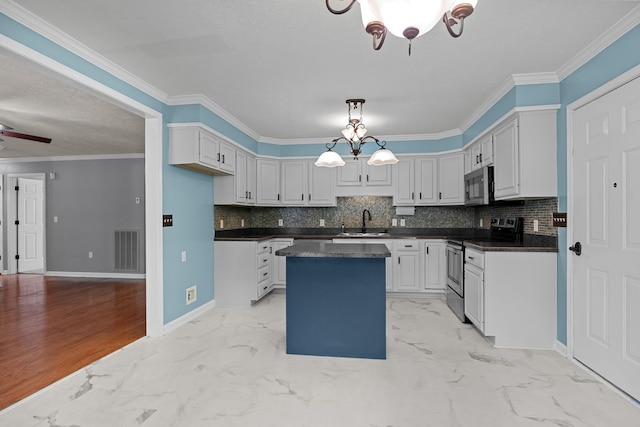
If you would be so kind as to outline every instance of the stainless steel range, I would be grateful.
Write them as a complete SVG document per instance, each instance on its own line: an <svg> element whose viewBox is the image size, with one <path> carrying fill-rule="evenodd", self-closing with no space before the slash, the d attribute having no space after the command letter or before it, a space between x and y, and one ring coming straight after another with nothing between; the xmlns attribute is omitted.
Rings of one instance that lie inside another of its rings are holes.
<svg viewBox="0 0 640 427"><path fill-rule="evenodd" d="M503 241L514 242L521 241L523 237L523 218L519 217L509 217L507 218L492 218L490 228L490 236L481 238L475 237L463 238L447 241L446 252L446 261L447 265L446 278L447 285L446 290L446 299L448 305L461 321L467 323L468 321L464 313L464 241L494 241L498 242Z"/></svg>

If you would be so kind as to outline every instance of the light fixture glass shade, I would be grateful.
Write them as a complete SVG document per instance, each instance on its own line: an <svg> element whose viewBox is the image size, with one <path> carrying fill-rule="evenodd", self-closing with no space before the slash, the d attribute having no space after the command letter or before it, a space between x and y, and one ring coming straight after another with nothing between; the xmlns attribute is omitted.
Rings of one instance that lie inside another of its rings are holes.
<svg viewBox="0 0 640 427"><path fill-rule="evenodd" d="M404 31L408 28L413 27L419 30L418 36L425 34L429 31L441 20L444 13L450 10L454 3L460 3L460 0L368 0L366 9L368 16L379 16L387 29L394 35L401 38L405 38ZM365 19L364 13L364 9L361 4L361 13L363 13L363 24Z"/></svg>
<svg viewBox="0 0 640 427"><path fill-rule="evenodd" d="M395 156L389 149L381 148L374 152L370 158L367 162L368 165L372 165L377 166L398 163L398 159Z"/></svg>
<svg viewBox="0 0 640 427"><path fill-rule="evenodd" d="M354 140L354 138L356 135L356 134L353 127L349 126L342 130L342 133L344 137L348 140Z"/></svg>
<svg viewBox="0 0 640 427"><path fill-rule="evenodd" d="M314 166L323 167L333 167L344 166L345 162L339 154L333 151L329 150L320 155L316 161Z"/></svg>
<svg viewBox="0 0 640 427"><path fill-rule="evenodd" d="M367 132L367 129L364 127L358 127L355 131L357 137L360 139L364 138Z"/></svg>

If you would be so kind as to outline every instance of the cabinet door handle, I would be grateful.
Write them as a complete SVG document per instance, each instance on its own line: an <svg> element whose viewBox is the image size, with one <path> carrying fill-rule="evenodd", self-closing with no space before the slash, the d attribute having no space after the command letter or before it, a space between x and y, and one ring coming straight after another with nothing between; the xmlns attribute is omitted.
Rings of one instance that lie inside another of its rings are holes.
<svg viewBox="0 0 640 427"><path fill-rule="evenodd" d="M476 155L476 163L477 165L480 161L479 160L479 155Z"/></svg>
<svg viewBox="0 0 640 427"><path fill-rule="evenodd" d="M480 160L480 163L482 163L482 154L481 152L479 156Z"/></svg>
<svg viewBox="0 0 640 427"><path fill-rule="evenodd" d="M468 259L472 260L476 259L474 257L470 256L468 256Z"/></svg>
<svg viewBox="0 0 640 427"><path fill-rule="evenodd" d="M443 193L439 192L439 199L442 199L442 194Z"/></svg>
<svg viewBox="0 0 640 427"><path fill-rule="evenodd" d="M264 285L263 290L265 290L269 287L267 286L265 286Z"/></svg>
<svg viewBox="0 0 640 427"><path fill-rule="evenodd" d="M280 194L277 195L277 200L280 201Z"/></svg>
<svg viewBox="0 0 640 427"><path fill-rule="evenodd" d="M419 193L420 200L422 200L422 192Z"/></svg>
<svg viewBox="0 0 640 427"><path fill-rule="evenodd" d="M220 155L221 157L220 153L217 153L217 162L220 162Z"/></svg>
<svg viewBox="0 0 640 427"><path fill-rule="evenodd" d="M263 273L263 277L268 275L268 272L264 272L266 273Z"/></svg>
<svg viewBox="0 0 640 427"><path fill-rule="evenodd" d="M411 198L412 200L416 197L414 197L414 192L412 192Z"/></svg>
<svg viewBox="0 0 640 427"><path fill-rule="evenodd" d="M410 248L413 246L411 245L404 245L405 248Z"/></svg>
<svg viewBox="0 0 640 427"><path fill-rule="evenodd" d="M400 264L400 257L398 257L398 264Z"/></svg>
<svg viewBox="0 0 640 427"><path fill-rule="evenodd" d="M366 179L368 183L369 181L369 175L367 173Z"/></svg>
<svg viewBox="0 0 640 427"><path fill-rule="evenodd" d="M304 194L301 194L301 200L304 201Z"/></svg>
<svg viewBox="0 0 640 427"><path fill-rule="evenodd" d="M427 245L426 250L426 254L429 255L429 248Z"/></svg>
<svg viewBox="0 0 640 427"><path fill-rule="evenodd" d="M359 179L358 177L359 182L362 182L361 175L359 175Z"/></svg>
<svg viewBox="0 0 640 427"><path fill-rule="evenodd" d="M222 162L224 165L225 161L225 156L223 153L222 158Z"/></svg>
<svg viewBox="0 0 640 427"><path fill-rule="evenodd" d="M271 247L269 247L269 252L270 254L273 253L273 248Z"/></svg>

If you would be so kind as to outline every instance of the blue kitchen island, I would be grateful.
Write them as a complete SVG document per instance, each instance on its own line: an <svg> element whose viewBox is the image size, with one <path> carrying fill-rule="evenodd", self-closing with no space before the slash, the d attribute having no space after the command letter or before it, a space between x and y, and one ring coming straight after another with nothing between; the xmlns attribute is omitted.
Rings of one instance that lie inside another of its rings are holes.
<svg viewBox="0 0 640 427"><path fill-rule="evenodd" d="M372 244L352 243L338 244L320 241L305 241L277 251L276 256L286 256L286 353L292 354L379 359L386 359L386 309L385 258L392 256L385 244Z"/></svg>

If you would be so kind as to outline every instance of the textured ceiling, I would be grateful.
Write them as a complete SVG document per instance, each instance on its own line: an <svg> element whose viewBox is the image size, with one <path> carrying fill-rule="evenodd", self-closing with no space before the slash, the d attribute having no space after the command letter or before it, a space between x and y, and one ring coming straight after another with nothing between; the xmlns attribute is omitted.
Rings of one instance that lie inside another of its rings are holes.
<svg viewBox="0 0 640 427"><path fill-rule="evenodd" d="M112 0L104 3L78 0L22 0L12 8L36 16L171 97L200 94L217 104L225 114L256 138L263 141L328 139L336 137L346 122L346 98L365 98L364 118L371 134L378 136L422 136L462 130L481 106L514 74L557 72L639 5L637 1L573 0L479 0L476 11L466 21L464 34L458 39L451 38L441 24L414 42L411 57L407 53L407 41L389 35L381 51L372 51L370 39L362 27L358 5L345 15L331 15L322 0L239 1L235 0ZM0 66L4 80L1 84L0 122L6 121L19 131L53 137L56 144L70 143L69 150L80 149L71 145L80 135L86 151L108 147L125 152L141 152L142 121L72 87L59 87L35 73L24 73L8 61ZM5 97L18 84L22 89ZM3 158L13 143L0 154Z"/></svg>

